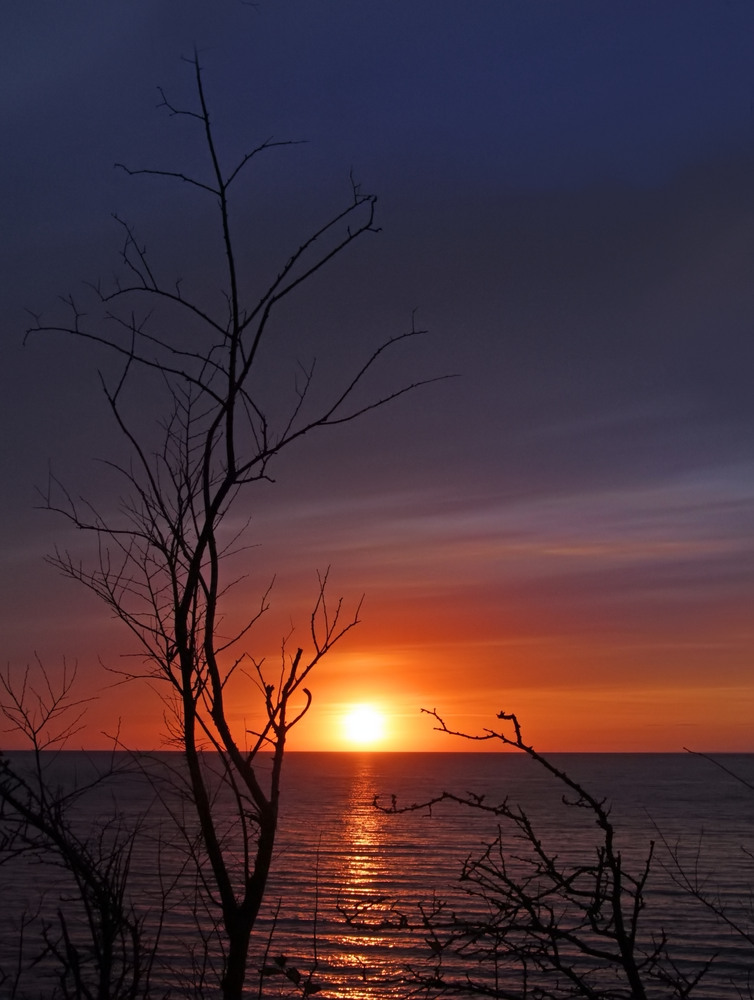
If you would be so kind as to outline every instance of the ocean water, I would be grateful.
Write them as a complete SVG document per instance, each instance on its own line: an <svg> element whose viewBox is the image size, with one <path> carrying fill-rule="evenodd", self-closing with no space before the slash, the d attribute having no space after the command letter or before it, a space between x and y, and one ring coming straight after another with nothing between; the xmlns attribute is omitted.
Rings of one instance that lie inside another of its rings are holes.
<svg viewBox="0 0 754 1000"><path fill-rule="evenodd" d="M469 896L460 877L465 859L478 857L499 832L496 817L450 803L397 815L374 808L375 796L389 808L395 795L398 806L426 801L444 790L485 796L483 801L519 803L525 808L543 844L567 866L592 861L600 836L590 812L563 804L563 788L526 756L503 753L460 754L290 753L284 765L283 798L274 867L250 959L250 968L273 967L280 958L321 987L319 996L356 1000L405 997L412 993L412 972L427 974L436 963L419 912L443 899L462 917L480 913L480 902ZM746 939L679 888L673 880L673 853L737 925L753 933L752 898L754 891L754 792L699 755L552 755L551 760L596 795L609 799L624 867L639 874L653 840L655 853L645 892L645 936L648 941L664 933L680 969L691 976L714 956L714 963L693 996L713 1000L747 996L754 979L754 947ZM75 810L82 835L116 810L129 817L147 815L131 861L129 892L148 929L155 929L160 900L167 894L169 909L161 915L160 963L154 969L154 996L190 997L192 958L205 918L197 910L194 876L182 868L188 841L177 835L168 814L179 815L181 806L162 785L158 794L142 776L132 775L80 800ZM38 859L9 858L0 852L0 963L9 971L19 955L20 921L25 915L24 948L32 956L35 938L46 921L53 927L58 907L75 907L75 892L56 867ZM62 754L52 765L55 780L68 787L103 765L104 755ZM44 962L23 975L16 996L48 996L54 985ZM461 957L445 956L445 974L457 980L470 971L481 979L492 974L469 953ZM727 755L718 759L724 766L754 785L754 755ZM515 868L522 844L505 825L500 834L503 855ZM265 978L265 995L295 994L295 984L283 975ZM29 767L24 754L7 755L15 767ZM180 770L180 758L163 754L160 762ZM7 978L0 996L12 996ZM252 981L249 996L257 996L257 980Z"/></svg>

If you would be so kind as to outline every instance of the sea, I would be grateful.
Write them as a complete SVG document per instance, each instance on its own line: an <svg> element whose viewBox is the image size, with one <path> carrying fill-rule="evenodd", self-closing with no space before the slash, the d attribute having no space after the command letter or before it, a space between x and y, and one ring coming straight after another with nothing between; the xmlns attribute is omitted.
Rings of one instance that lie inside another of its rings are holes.
<svg viewBox="0 0 754 1000"><path fill-rule="evenodd" d="M483 914L494 925L501 867L520 882L527 874L526 845L514 825L484 808L503 801L524 811L534 835L532 842L565 873L594 862L603 839L592 812L576 805L567 789L534 761L521 753L290 753L284 763L281 813L273 868L250 954L249 997L313 995L341 1000L394 1000L408 996L471 995L469 980L499 996L526 996L519 972L479 941L457 954L442 947L443 930L433 934L423 916L440 913L434 923L471 926ZM652 852L637 937L649 949L665 940L676 973L690 980L705 972L690 996L710 1000L750 997L754 986L754 755L683 754L553 754L547 759L597 797L607 801L623 870L641 878ZM191 844L191 817L165 780L151 781L130 763L125 775L81 796L72 804L80 837L97 836L104 825L113 835L113 817L142 824L129 863L127 894L149 933L161 933L150 997L213 997L211 961L200 968L206 916L197 905L197 872L185 863ZM51 957L34 963L41 933L56 928L59 913L76 906L76 892L51 856L20 856L7 849L0 820L0 998L40 1000L57 995ZM121 755L65 752L50 760L49 780L62 789L84 785ZM483 857L491 845L484 898L474 893L466 865ZM164 753L139 766L155 774L164 768L179 776L181 757ZM5 758L22 773L33 774L33 760L29 754L7 753ZM422 806L444 792L474 799L482 808L447 801ZM228 826L226 845L241 854ZM208 984L202 995L196 985L203 974ZM652 996L674 996L660 985ZM269 761L261 761L261 777L268 773ZM568 914L556 914L565 927Z"/></svg>

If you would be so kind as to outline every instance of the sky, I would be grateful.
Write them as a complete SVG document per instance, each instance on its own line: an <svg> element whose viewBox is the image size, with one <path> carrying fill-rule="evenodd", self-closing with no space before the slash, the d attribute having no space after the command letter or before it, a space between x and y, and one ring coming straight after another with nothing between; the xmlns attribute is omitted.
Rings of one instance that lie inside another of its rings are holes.
<svg viewBox="0 0 754 1000"><path fill-rule="evenodd" d="M54 676L76 663L80 696L91 700L76 745L101 746L117 728L130 746L159 746L163 728L159 691L113 685L106 669L134 651L129 638L92 595L56 574L44 555L79 542L59 519L37 507L50 468L78 495L109 496L101 462L118 446L97 383L97 359L79 345L40 336L22 343L30 312L58 316L60 297L118 269L119 238L113 212L132 220L161 266L211 299L218 267L211 209L180 186L127 176L113 164L187 170L201 164L202 149L188 128L158 108L160 86L177 104L193 98L188 56L197 45L222 152L228 162L269 138L304 140L271 154L248 179L236 205L250 287L273 272L313 225L341 205L353 177L378 199L379 234L361 242L297 301L290 314L291 340L335 375L414 322L428 333L396 357L385 378L400 381L454 374L289 455L275 471L276 482L243 501L238 518L253 517L241 601L253 600L276 575L265 637L305 634L319 570L329 567L332 590L355 603L363 593L362 623L316 668L313 709L294 735L292 749L343 749L340 718L349 706L371 703L384 713L384 750L458 750L480 748L435 732L422 708L437 709L452 728L474 733L495 727L497 711L515 711L537 749L588 751L754 751L754 453L754 5L747 0L473 0L262 0L258 3L149 0L30 0L3 6L0 112L4 151L0 159L3 476L0 485L4 661L16 674L38 658Z"/></svg>

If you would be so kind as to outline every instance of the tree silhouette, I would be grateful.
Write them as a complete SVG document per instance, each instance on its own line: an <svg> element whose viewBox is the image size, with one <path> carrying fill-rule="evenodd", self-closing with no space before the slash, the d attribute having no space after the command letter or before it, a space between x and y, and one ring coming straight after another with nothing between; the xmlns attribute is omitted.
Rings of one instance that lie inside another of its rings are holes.
<svg viewBox="0 0 754 1000"><path fill-rule="evenodd" d="M686 998L694 994L715 956L700 956L700 966L685 971L673 956L673 947L664 929L644 920L648 886L654 862L655 843L649 842L643 860L631 865L626 859L606 801L598 797L526 741L515 713L499 712L500 726L474 735L451 730L436 710L423 710L436 720L438 731L478 742L494 741L528 756L560 788L564 807L573 811L591 833L590 845L573 858L565 853L562 839L550 844L528 811L514 801L493 802L480 795L445 791L422 803L401 807L394 798L389 806L379 806L388 814L431 808L439 802L451 802L498 819L498 835L464 862L460 876L462 901L437 899L420 907L421 927L431 953L430 969L416 970L415 986L428 995L488 996L503 1000L562 1000L568 996L601 1000L640 1000L656 996Z"/></svg>
<svg viewBox="0 0 754 1000"><path fill-rule="evenodd" d="M59 753L81 727L85 703L75 696L76 670L64 664L56 682L40 661L18 673L8 667L0 676L0 710L15 732L25 738L29 760L16 765L0 754L0 864L18 864L40 887L39 899L30 899L15 927L18 939L12 968L0 967L0 986L11 1000L26 995L21 989L25 972L38 966L50 968L60 997L81 1000L157 1000L150 979L163 911L155 915L149 932L145 932L145 906L138 913L128 888L132 857L140 831L139 822L108 805L112 794L117 794L119 780L129 778L128 761L109 754L106 763L72 783L63 781L55 768ZM64 900L51 907L43 906L46 882L56 882L61 872ZM98 802L97 814L92 816L92 799ZM91 817L82 825L81 814Z"/></svg>
<svg viewBox="0 0 754 1000"><path fill-rule="evenodd" d="M127 628L142 652L146 668L127 672L128 679L147 678L161 683L170 736L183 753L186 766L185 790L198 828L198 840L186 839L222 966L221 993L228 1000L242 996L251 936L265 892L276 836L283 759L288 735L311 706L309 678L318 661L359 622L359 602L350 609L327 594L327 571L321 574L309 622L309 643L292 649L283 641L280 664L272 670L252 649L255 627L270 605L270 587L263 586L249 615L231 629L226 609L234 581L227 560L242 550L243 533L231 528L229 515L254 485L271 479L271 465L288 447L318 431L350 422L430 380L413 381L370 397L364 383L384 357L421 332L414 327L381 343L338 384L313 389L314 364L289 372L295 399L286 411L266 394L263 352L275 351L274 325L283 306L366 234L375 232L375 196L363 193L352 177L349 199L299 244L260 295L239 265L232 193L251 163L287 142L264 140L227 168L221 161L197 53L191 60L197 103L186 109L161 96L164 110L197 126L206 155L206 174L124 167L128 174L179 182L210 201L222 241L222 310L210 308L199 290L162 277L130 223L121 218L123 275L110 287L92 285L98 314L67 296L67 320L50 325L37 316L29 334L64 334L108 351L118 370L100 378L105 398L130 457L107 463L121 482L121 502L115 515L75 497L59 479L51 477L42 501L96 540L96 559L87 563L68 551L56 551L51 561L62 573L90 589ZM256 685L255 725L233 728L228 708L234 684L242 676ZM142 431L143 413L162 402L159 439ZM233 820L220 819L215 804L219 795L232 810Z"/></svg>

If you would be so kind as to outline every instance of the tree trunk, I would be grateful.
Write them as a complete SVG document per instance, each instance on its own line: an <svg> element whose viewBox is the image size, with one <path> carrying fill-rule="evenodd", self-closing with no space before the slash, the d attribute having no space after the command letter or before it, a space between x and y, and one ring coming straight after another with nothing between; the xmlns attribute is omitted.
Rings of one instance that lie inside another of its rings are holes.
<svg viewBox="0 0 754 1000"><path fill-rule="evenodd" d="M227 942L228 946L227 957L224 975L222 981L222 994L223 1000L242 1000L247 966L247 960L251 928L246 920L236 915L233 928L227 926Z"/></svg>

